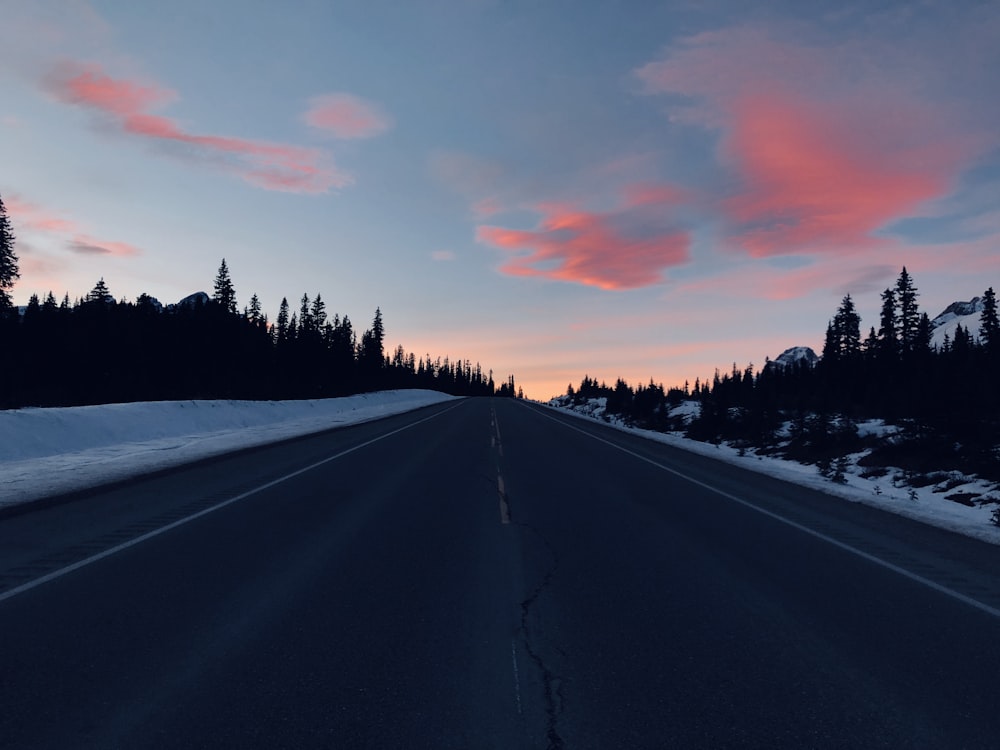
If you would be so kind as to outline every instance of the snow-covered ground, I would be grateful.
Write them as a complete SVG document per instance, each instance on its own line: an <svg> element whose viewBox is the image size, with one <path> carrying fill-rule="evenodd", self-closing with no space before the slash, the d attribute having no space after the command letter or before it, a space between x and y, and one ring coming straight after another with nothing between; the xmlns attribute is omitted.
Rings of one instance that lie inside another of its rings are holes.
<svg viewBox="0 0 1000 750"><path fill-rule="evenodd" d="M991 514L998 505L983 505L971 507L946 499L947 495L965 493L1000 498L996 483L949 473L945 481L923 487L910 487L895 479L902 471L891 469L882 477L862 477L863 468L856 463L863 454L849 456L850 464L845 474L846 483L842 484L821 476L815 466L757 454L751 448L741 452L738 448L724 444L718 446L685 438L682 433L663 433L629 427L616 417L605 418L605 399L593 399L572 409L559 404L556 398L548 405L562 412L602 423L662 443L721 460L807 487L853 502L859 502L995 544L1000 544L1000 528L991 522ZM859 423L859 433L885 435L895 429L877 420ZM697 413L699 407L694 401L683 402L670 413L675 416L682 414L689 418Z"/></svg>
<svg viewBox="0 0 1000 750"><path fill-rule="evenodd" d="M227 401L190 401L150 402L64 408L34 408L0 411L0 508L123 479L240 449L396 414L455 398L425 389L380 392L333 399L273 402Z"/></svg>

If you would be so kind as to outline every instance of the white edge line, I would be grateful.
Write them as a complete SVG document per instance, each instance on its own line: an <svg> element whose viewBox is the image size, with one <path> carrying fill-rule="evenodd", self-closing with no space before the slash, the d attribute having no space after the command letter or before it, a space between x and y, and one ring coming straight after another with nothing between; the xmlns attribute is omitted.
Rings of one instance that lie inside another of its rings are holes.
<svg viewBox="0 0 1000 750"><path fill-rule="evenodd" d="M466 401L463 399L450 407L434 414L359 444L300 469L285 475L207 508L78 561L1 593L0 602L4 601L132 547L239 501L375 443L449 412Z"/></svg>
<svg viewBox="0 0 1000 750"><path fill-rule="evenodd" d="M511 642L511 652L512 658L515 693L517 711L519 715L522 714L522 708L519 672L517 661L516 644L513 639Z"/></svg>
<svg viewBox="0 0 1000 750"><path fill-rule="evenodd" d="M538 409L531 409L539 415L605 444L732 501L848 552L979 610L1000 620L1000 609L991 606L885 560L753 503L687 475L681 472L554 417Z"/></svg>

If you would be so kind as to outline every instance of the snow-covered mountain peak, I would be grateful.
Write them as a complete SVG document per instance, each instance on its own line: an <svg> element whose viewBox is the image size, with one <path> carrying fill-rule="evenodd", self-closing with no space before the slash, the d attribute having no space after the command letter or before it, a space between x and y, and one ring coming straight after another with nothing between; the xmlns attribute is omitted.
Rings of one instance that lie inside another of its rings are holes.
<svg viewBox="0 0 1000 750"><path fill-rule="evenodd" d="M946 336L949 340L954 340L956 328L960 325L970 333L975 340L980 334L981 315L983 308L983 299L978 296L969 301L957 301L952 303L941 313L931 320L932 330L931 347L943 348Z"/></svg>
<svg viewBox="0 0 1000 750"><path fill-rule="evenodd" d="M983 308L983 299L978 296L969 301L957 301L952 303L939 315L932 319L931 323L933 328L937 328L953 321L958 318L981 315Z"/></svg>
<svg viewBox="0 0 1000 750"><path fill-rule="evenodd" d="M796 365L801 362L805 362L811 367L816 365L820 358L811 347L805 346L797 346L784 350L778 357L773 360L769 361L766 367L772 366L781 369L790 366Z"/></svg>

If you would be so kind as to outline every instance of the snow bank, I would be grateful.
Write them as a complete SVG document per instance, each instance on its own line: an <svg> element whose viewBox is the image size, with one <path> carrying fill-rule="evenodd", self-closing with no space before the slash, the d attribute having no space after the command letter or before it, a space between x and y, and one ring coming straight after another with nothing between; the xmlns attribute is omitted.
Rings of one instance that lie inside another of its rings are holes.
<svg viewBox="0 0 1000 750"><path fill-rule="evenodd" d="M168 401L62 408L34 408L0 411L0 508L48 496L83 489L247 447L251 447L335 427L361 423L455 398L432 390L398 390L331 399L275 402L229 401Z"/></svg>

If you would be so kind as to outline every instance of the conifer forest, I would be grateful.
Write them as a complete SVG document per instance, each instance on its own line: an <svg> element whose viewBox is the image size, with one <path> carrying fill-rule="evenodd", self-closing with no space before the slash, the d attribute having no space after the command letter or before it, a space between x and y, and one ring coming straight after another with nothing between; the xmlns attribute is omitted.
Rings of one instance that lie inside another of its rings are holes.
<svg viewBox="0 0 1000 750"><path fill-rule="evenodd" d="M241 310L225 258L214 280L213 294L197 293L166 307L145 293L133 302L116 299L102 277L86 295L71 302L68 294L58 301L51 291L43 299L34 294L22 312L12 305L10 292L19 276L13 228L0 201L0 409L30 406L67 406L136 401L201 399L244 399L261 400L326 398L384 389L425 388L457 395L515 396L514 377L495 384L493 373L467 360L415 355L400 348L386 352L382 311L377 308L369 326L359 332L347 315L329 314L321 294L303 294L294 308L283 298L275 322L269 320L255 294Z"/></svg>

